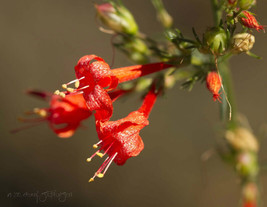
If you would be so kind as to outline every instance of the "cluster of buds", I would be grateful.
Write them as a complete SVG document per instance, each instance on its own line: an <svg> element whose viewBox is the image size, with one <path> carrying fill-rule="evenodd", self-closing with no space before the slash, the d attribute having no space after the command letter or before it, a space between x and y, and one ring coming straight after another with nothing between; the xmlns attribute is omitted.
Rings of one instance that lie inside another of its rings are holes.
<svg viewBox="0 0 267 207"><path fill-rule="evenodd" d="M132 14L121 2L119 3L111 2L113 3L108 3L97 5L99 4L95 4L97 15L100 21L114 33L117 34L116 37L117 41L112 44L115 46L127 55L129 59L136 63L140 64L144 64L150 62L148 57L150 52L147 46L143 40L139 38L138 26Z"/></svg>

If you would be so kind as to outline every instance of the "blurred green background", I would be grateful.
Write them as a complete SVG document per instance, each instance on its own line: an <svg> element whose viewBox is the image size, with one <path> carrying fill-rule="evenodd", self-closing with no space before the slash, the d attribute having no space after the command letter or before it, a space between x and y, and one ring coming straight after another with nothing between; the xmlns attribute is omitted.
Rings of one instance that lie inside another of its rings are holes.
<svg viewBox="0 0 267 207"><path fill-rule="evenodd" d="M0 13L0 65L1 107L0 112L1 126L1 168L0 175L1 197L0 206L55 206L126 207L183 206L192 207L223 206L234 207L238 205L240 194L239 180L232 169L223 163L217 155L213 156L206 162L201 161L201 155L206 151L213 148L219 138L216 133L219 128L219 103L212 102L212 96L203 85L197 84L191 93L181 90L178 85L168 92L167 96L158 101L150 117L150 125L142 130L141 134L146 147L139 156L131 159L122 167L112 164L105 177L89 184L88 180L98 168L103 160L95 159L90 163L86 163L86 159L94 152L92 145L98 141L93 118L84 122L86 128L80 129L71 139L59 139L45 124L11 135L9 131L22 125L15 119L25 111L37 107L47 106L43 102L26 96L23 92L30 88L51 91L60 88L61 84L74 79L74 66L79 58L87 54L95 54L103 57L110 65L115 54L114 68L133 64L119 52L113 53L110 36L99 31L92 1L86 0L12 0L1 2ZM267 122L267 54L266 34L262 32L254 32L256 43L252 51L265 59L257 60L244 55L236 56L231 62L236 96L240 111L246 115L255 133L259 135L260 129L264 129ZM164 0L166 7L175 20L175 24L186 36L193 37L191 30L193 25L200 35L207 26L213 26L212 17L208 0ZM142 31L156 38L160 36L162 28L156 20L154 9L149 1L124 0L125 5L132 11ZM17 193L42 193L47 191L66 192L71 196L63 202L55 198L37 203L34 198L11 198L7 195ZM115 102L115 118L123 117L140 105L139 97L135 96L127 100ZM253 10L262 24L267 25L267 3L263 0L258 0L258 7ZM267 158L267 141L264 137L261 141L260 161L264 163ZM266 192L267 182L266 172L262 171L260 178L261 185ZM267 197L263 195L263 199L267 204Z"/></svg>

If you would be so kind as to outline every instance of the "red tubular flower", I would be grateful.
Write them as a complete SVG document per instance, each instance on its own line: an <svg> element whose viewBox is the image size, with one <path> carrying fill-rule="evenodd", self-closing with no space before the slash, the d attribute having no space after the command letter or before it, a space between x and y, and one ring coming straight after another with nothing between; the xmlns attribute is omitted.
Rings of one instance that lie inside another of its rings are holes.
<svg viewBox="0 0 267 207"><path fill-rule="evenodd" d="M51 128L59 137L63 138L67 138L73 135L77 128L81 125L81 121L90 117L92 113L88 109L85 102L83 95L79 94L68 96L64 98L59 96L50 94L45 92L35 91L28 91L28 94L36 96L42 99L50 102L50 108L36 108L29 114L37 114L42 118L24 119L20 119L25 122L40 123L44 121L48 121Z"/></svg>
<svg viewBox="0 0 267 207"><path fill-rule="evenodd" d="M125 82L136 79L140 77L154 73L165 69L168 68L172 67L173 65L161 62L157 62L159 63L154 63L142 65L137 65L125 67L114 69L112 71L114 75L118 78L119 83Z"/></svg>
<svg viewBox="0 0 267 207"><path fill-rule="evenodd" d="M152 89L146 96L141 107L136 111L132 112L126 117L116 121L110 121L104 122L98 119L97 113L101 113L96 111L96 127L98 135L100 141L92 147L96 148L100 148L86 161L90 162L92 158L96 155L102 157L107 154L108 156L101 166L94 175L89 181L89 182L93 181L96 176L102 178L113 161L118 165L123 165L131 157L136 156L143 150L144 146L143 142L139 134L140 130L149 124L148 119L150 113L156 100L157 94ZM101 149L104 153L100 153Z"/></svg>
<svg viewBox="0 0 267 207"><path fill-rule="evenodd" d="M219 100L217 101L221 102L221 98L219 93L221 86L221 79L217 72L212 71L214 72L209 72L206 78L206 85L208 89L213 95L213 99L214 101Z"/></svg>
<svg viewBox="0 0 267 207"><path fill-rule="evenodd" d="M96 110L100 110L102 115L102 120L109 120L112 114L113 110L112 102L107 92L109 90L116 88L118 84L118 80L112 73L108 64L101 58L97 56L93 55L89 55L83 57L79 60L77 65L75 66L75 70L76 76L80 83L78 89L75 91L80 91L82 90L84 98L90 111ZM103 88L108 87L108 90Z"/></svg>
<svg viewBox="0 0 267 207"><path fill-rule="evenodd" d="M67 95L71 93L82 93L86 101L88 107L90 111L96 110L97 111L101 111L101 118L103 122L109 120L112 115L113 111L112 101L107 92L116 88L118 84L124 82L138 78L167 68L172 67L172 65L160 62L161 63L155 63L144 65L138 65L127 67L120 68L111 70L108 64L101 58L95 55L88 55L81 58L78 63L75 67L75 71L77 79L66 84L63 84L63 88L67 89L68 92L65 93L57 91L57 93L63 96ZM79 80L79 85L77 89L70 88L67 86Z"/></svg>
<svg viewBox="0 0 267 207"><path fill-rule="evenodd" d="M34 96L46 101L50 102L50 108L36 108L32 111L27 114L38 114L41 118L26 119L22 118L21 121L25 122L29 122L34 123L23 128L16 129L11 132L16 132L29 127L34 126L44 121L48 121L51 128L59 137L63 138L67 138L73 135L76 130L80 125L82 120L89 118L93 114L89 110L83 97L82 94L77 94L64 97L64 98L60 96L40 91L35 91L31 90L26 93ZM126 93L131 92L128 90L116 90L108 94L113 102Z"/></svg>
<svg viewBox="0 0 267 207"><path fill-rule="evenodd" d="M253 14L247 11L243 11L239 16L239 19L241 23L242 24L246 27L248 28L255 29L258 31L260 30L264 30L264 26L260 25L259 24L255 17L254 18Z"/></svg>

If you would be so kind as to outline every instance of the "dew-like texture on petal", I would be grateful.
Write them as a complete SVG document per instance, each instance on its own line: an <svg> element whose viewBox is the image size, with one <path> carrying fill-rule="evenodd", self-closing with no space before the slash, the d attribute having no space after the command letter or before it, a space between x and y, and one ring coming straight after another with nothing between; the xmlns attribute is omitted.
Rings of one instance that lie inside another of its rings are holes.
<svg viewBox="0 0 267 207"><path fill-rule="evenodd" d="M90 111L99 110L102 112L101 117L103 121L109 120L112 115L113 110L112 101L107 92L108 91L113 89L117 87L118 83L118 79L114 76L108 64L101 58L97 56L93 55L88 55L81 58L75 68L76 77L78 78L84 77L80 82L78 90L83 87L88 87L83 89L82 89L84 98L86 101L88 107ZM107 87L107 89L103 88Z"/></svg>
<svg viewBox="0 0 267 207"><path fill-rule="evenodd" d="M142 113L135 111L130 114L125 118L116 121L100 122L96 121L96 127L99 138L103 143L101 149L105 151L111 143L112 146L107 153L111 156L117 152L118 154L115 159L114 162L119 165L123 165L127 159L133 156L136 156L143 150L144 146L143 142L139 134L140 130L148 124L146 117Z"/></svg>
<svg viewBox="0 0 267 207"><path fill-rule="evenodd" d="M116 121L107 121L103 122L99 117L98 112L95 114L96 124L96 128L98 135L99 139L102 140L100 145L100 149L107 152L109 156L113 156L117 152L114 162L119 165L123 165L130 157L136 156L144 149L144 144L139 134L141 129L142 129L149 124L148 119L149 114L151 111L156 100L157 94L154 94L154 88L152 92L151 90L146 96L141 107L136 111L131 112L127 117L120 119Z"/></svg>

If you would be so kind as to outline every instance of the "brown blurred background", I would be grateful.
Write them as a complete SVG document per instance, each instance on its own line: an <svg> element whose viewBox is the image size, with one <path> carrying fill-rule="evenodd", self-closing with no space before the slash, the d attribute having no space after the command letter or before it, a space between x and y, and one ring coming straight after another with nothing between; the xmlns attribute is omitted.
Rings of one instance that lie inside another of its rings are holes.
<svg viewBox="0 0 267 207"><path fill-rule="evenodd" d="M203 152L214 147L218 138L215 133L219 127L218 103L214 103L210 94L203 85L198 84L190 93L180 90L178 85L169 92L166 97L157 102L150 118L150 125L140 132L145 144L145 149L138 157L130 159L123 167L112 165L105 177L89 184L88 180L98 168L103 160L95 159L90 163L86 163L86 158L94 152L92 146L97 140L93 118L83 123L88 127L80 130L70 139L60 139L44 124L12 135L8 131L22 125L15 119L26 110L47 105L43 102L26 96L22 91L31 88L53 91L62 84L74 78L74 66L80 57L87 54L95 54L101 56L110 64L113 56L110 40L110 36L99 31L92 2L88 0L13 0L2 2L0 9L0 65L1 107L0 111L1 125L1 165L0 178L1 194L0 206L48 206L133 207L176 206L199 207L222 206L237 207L240 196L239 181L233 170L222 162L216 155L206 162L202 162L200 158ZM256 43L252 51L265 59L257 60L241 54L231 61L235 89L239 110L247 116L255 133L258 134L267 122L267 54L266 35L262 32L253 32L256 36ZM192 37L191 26L195 27L200 35L207 26L212 26L212 17L208 0L165 0L165 4L175 21L175 25L187 36ZM131 10L140 26L140 30L154 37L159 36L162 28L155 19L155 12L150 1L124 0L125 5ZM15 193L43 193L49 191L58 193L68 192L70 196L64 202L54 197L38 203L31 197L16 197ZM139 99L137 95L129 100L115 103L115 117L122 117L139 106ZM267 26L267 3L263 0L258 0L258 7L253 10L262 24ZM125 56L116 51L114 67L132 64ZM260 161L265 162L267 158L267 139L261 139ZM267 178L263 170L260 181L263 188L267 189ZM267 203L267 196L262 199Z"/></svg>

